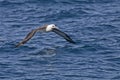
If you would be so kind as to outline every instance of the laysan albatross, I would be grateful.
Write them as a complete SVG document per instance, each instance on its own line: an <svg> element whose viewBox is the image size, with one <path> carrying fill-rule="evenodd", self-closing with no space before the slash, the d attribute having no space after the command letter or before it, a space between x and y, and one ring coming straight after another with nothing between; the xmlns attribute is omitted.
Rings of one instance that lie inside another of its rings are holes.
<svg viewBox="0 0 120 80"><path fill-rule="evenodd" d="M50 31L54 32L59 35L61 36L66 40L71 43L75 44L75 42L65 33L59 30L58 27L57 27L53 24L49 24L51 25L45 25L42 27L38 27L40 28L35 29L28 33L26 37L20 42L15 46L18 47L24 44L33 37L35 33L39 31L50 32Z"/></svg>

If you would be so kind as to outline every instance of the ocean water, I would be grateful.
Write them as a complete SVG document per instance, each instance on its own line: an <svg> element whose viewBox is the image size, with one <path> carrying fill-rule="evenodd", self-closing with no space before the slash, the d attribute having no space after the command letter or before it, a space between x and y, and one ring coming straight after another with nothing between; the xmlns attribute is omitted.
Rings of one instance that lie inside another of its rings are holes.
<svg viewBox="0 0 120 80"><path fill-rule="evenodd" d="M120 80L120 0L0 0L0 80ZM62 31L68 34L77 44L73 44L69 43L59 36L52 32L48 33L37 33L31 40L21 47L15 48L15 45L20 41L33 29L40 27L45 24L56 24L60 29Z"/></svg>

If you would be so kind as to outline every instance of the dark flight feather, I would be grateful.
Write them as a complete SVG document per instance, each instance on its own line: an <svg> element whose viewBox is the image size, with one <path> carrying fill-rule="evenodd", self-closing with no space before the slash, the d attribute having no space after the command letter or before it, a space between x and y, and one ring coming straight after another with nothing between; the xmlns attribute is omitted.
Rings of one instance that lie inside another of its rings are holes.
<svg viewBox="0 0 120 80"><path fill-rule="evenodd" d="M21 42L20 42L15 46L18 47L24 44L28 41L33 37L37 30L33 30L29 33L28 34Z"/></svg>
<svg viewBox="0 0 120 80"><path fill-rule="evenodd" d="M46 25L45 27L41 27L37 29L35 29L28 33L26 37L20 42L15 46L18 47L24 44L28 41L34 36L37 31L42 31L40 30L44 31L46 29Z"/></svg>
<svg viewBox="0 0 120 80"><path fill-rule="evenodd" d="M74 44L76 43L65 33L55 28L52 30L52 31L61 36L66 40L71 43L75 43Z"/></svg>

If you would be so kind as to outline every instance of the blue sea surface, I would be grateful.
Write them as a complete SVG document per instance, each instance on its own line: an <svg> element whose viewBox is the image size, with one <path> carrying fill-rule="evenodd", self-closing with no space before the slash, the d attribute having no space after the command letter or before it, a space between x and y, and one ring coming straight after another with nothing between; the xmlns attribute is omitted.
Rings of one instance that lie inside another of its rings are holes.
<svg viewBox="0 0 120 80"><path fill-rule="evenodd" d="M0 80L120 80L120 0L0 0ZM52 32L46 33L39 33L41 32L36 33L34 37L24 45L17 48L14 46L20 41L32 30L45 24L54 24L58 26L60 30L68 34L77 44L72 44L63 39L63 38Z"/></svg>

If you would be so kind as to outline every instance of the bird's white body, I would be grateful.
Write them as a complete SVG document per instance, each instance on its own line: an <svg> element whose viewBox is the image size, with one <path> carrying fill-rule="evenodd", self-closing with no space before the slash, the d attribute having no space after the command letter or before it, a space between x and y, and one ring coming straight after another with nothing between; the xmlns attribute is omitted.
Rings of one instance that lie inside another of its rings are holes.
<svg viewBox="0 0 120 80"><path fill-rule="evenodd" d="M51 24L46 27L46 32L52 31L53 28L58 28L53 24Z"/></svg>

